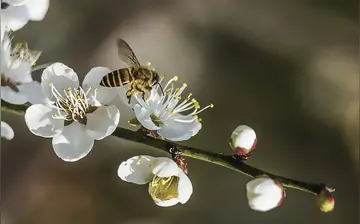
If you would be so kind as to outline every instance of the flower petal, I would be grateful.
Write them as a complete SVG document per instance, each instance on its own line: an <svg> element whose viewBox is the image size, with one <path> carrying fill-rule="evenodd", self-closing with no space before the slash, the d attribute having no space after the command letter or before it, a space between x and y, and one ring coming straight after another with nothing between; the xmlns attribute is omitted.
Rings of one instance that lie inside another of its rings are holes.
<svg viewBox="0 0 360 224"><path fill-rule="evenodd" d="M106 107L108 106L102 106L96 109L93 113L87 114L87 118L86 129L87 134L97 140L100 140L112 134L115 130L119 122L120 117L120 113L116 106L110 105L112 106Z"/></svg>
<svg viewBox="0 0 360 224"><path fill-rule="evenodd" d="M77 74L70 68L62 63L56 62L49 66L43 71L41 79L41 84L42 90L45 96L49 98L50 98L51 94L52 96L50 84L51 82L59 92L64 96L63 89L72 88L78 88L79 86L79 82Z"/></svg>
<svg viewBox="0 0 360 224"><path fill-rule="evenodd" d="M254 130L250 127L245 125L240 125L232 132L231 137L231 146L234 148L239 148L250 149L254 148L254 147L256 143L256 134Z"/></svg>
<svg viewBox="0 0 360 224"><path fill-rule="evenodd" d="M137 103L136 95L138 94L136 94L131 96L130 104L129 105L129 101L126 95L126 93L129 88L129 87L130 86L126 85L122 87L120 87L119 91L119 95L118 93L121 102L123 102L121 103L127 106L127 107L134 108L134 107Z"/></svg>
<svg viewBox="0 0 360 224"><path fill-rule="evenodd" d="M174 141L182 141L190 139L190 138L198 133L201 128L201 124L197 119L193 119L193 121L189 122L181 122L173 120L168 120L164 122L161 129L157 131L158 134L163 137L169 140Z"/></svg>
<svg viewBox="0 0 360 224"><path fill-rule="evenodd" d="M43 20L48 10L49 6L49 0L28 0L25 5L25 6L27 9L29 15L29 19L31 20L38 21Z"/></svg>
<svg viewBox="0 0 360 224"><path fill-rule="evenodd" d="M163 201L159 199L155 198L153 198L154 201L156 205L163 207L168 207L176 205L179 202L177 198L171 198L173 199Z"/></svg>
<svg viewBox="0 0 360 224"><path fill-rule="evenodd" d="M39 82L35 81L32 82L23 84L18 86L20 93L27 97L27 101L28 101L32 104L36 104L47 103L48 101L48 100L43 93L41 88L41 84Z"/></svg>
<svg viewBox="0 0 360 224"><path fill-rule="evenodd" d="M14 82L25 83L34 81L33 80L31 74L31 65L27 62L23 60L19 59L15 59L14 58L10 59L12 60L11 64L9 67L8 66L4 72L6 77L8 77Z"/></svg>
<svg viewBox="0 0 360 224"><path fill-rule="evenodd" d="M91 88L97 88L96 93L96 98L101 104L106 105L110 103L115 97L118 93L121 87L117 88L109 88L101 86L100 85L101 79L107 74L111 72L112 71L108 68L104 67L95 67L90 70L85 77L82 85L84 89Z"/></svg>
<svg viewBox="0 0 360 224"><path fill-rule="evenodd" d="M171 159L166 157L158 157L154 166L152 170L152 173L157 176L159 177L163 177L178 176L179 174L179 168L177 164Z"/></svg>
<svg viewBox="0 0 360 224"><path fill-rule="evenodd" d="M52 116L55 112L50 108L42 104L36 104L31 106L26 110L25 115L25 121L27 126L32 133L38 136L45 137L52 137L61 133L64 127L64 121L62 120L57 119L53 119Z"/></svg>
<svg viewBox="0 0 360 224"><path fill-rule="evenodd" d="M93 138L86 134L84 125L74 121L71 125L65 126L63 132L53 138L52 142L54 150L57 156L63 160L69 162L74 162L79 160L85 157L91 150L93 146L94 142Z"/></svg>
<svg viewBox="0 0 360 224"><path fill-rule="evenodd" d="M247 195L249 206L254 210L266 212L278 206L283 197L283 189L276 184L271 178L257 178L247 183L246 187L247 191Z"/></svg>
<svg viewBox="0 0 360 224"><path fill-rule="evenodd" d="M6 9L1 11L1 28L5 28L10 29L14 31L16 31L20 29L25 25L26 25L29 19L29 15L27 10L25 6L10 6Z"/></svg>
<svg viewBox="0 0 360 224"><path fill-rule="evenodd" d="M145 184L151 181L153 177L152 171L152 167L154 163L156 160L154 157L145 155L140 155L142 156L135 156L121 163L118 169L118 176L123 180L127 182L138 184L140 185Z"/></svg>
<svg viewBox="0 0 360 224"><path fill-rule="evenodd" d="M20 6L25 4L28 0L6 0L5 2L12 6Z"/></svg>
<svg viewBox="0 0 360 224"><path fill-rule="evenodd" d="M10 140L14 138L14 132L10 125L3 121L1 121L1 137L6 138L4 139Z"/></svg>
<svg viewBox="0 0 360 224"><path fill-rule="evenodd" d="M157 130L161 128L159 127L152 121L151 116L150 118L151 113L150 111L143 107L138 104L137 103L134 107L134 110L136 117L138 120L146 129L151 130Z"/></svg>
<svg viewBox="0 0 360 224"><path fill-rule="evenodd" d="M7 86L2 86L1 89L1 99L12 104L21 105L27 102L27 97L20 92L16 92L9 87Z"/></svg>
<svg viewBox="0 0 360 224"><path fill-rule="evenodd" d="M179 168L179 178L180 178L178 186L178 194L179 194L178 198L179 202L183 204L187 202L190 198L193 192L193 187L191 182L187 175Z"/></svg>

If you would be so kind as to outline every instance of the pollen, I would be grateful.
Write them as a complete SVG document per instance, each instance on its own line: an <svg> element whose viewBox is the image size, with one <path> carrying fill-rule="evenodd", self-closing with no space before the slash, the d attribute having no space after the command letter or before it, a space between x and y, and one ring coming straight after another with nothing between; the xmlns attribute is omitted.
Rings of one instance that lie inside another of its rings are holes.
<svg viewBox="0 0 360 224"><path fill-rule="evenodd" d="M174 76L173 80L176 81L178 81L178 76Z"/></svg>
<svg viewBox="0 0 360 224"><path fill-rule="evenodd" d="M187 87L187 83L183 83L183 87Z"/></svg>
<svg viewBox="0 0 360 224"><path fill-rule="evenodd" d="M210 104L210 108L214 108L214 104Z"/></svg>
<svg viewBox="0 0 360 224"><path fill-rule="evenodd" d="M149 68L151 66L151 62L148 62L146 63Z"/></svg>

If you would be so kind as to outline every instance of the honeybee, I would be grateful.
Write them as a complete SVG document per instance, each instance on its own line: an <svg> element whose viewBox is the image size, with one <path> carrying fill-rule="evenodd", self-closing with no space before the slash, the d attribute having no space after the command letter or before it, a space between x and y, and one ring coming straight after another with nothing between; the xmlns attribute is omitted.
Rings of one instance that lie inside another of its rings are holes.
<svg viewBox="0 0 360 224"><path fill-rule="evenodd" d="M163 92L162 88L159 82L160 77L158 73L143 66L139 62L133 51L126 41L120 38L117 41L118 54L121 60L131 66L131 67L119 69L111 72L104 76L101 81L99 85L106 87L120 87L126 85L130 85L130 87L125 94L129 101L128 103L130 104L131 98L132 95L140 93L142 94L142 97L145 101L145 95L149 93L154 85L158 84Z"/></svg>

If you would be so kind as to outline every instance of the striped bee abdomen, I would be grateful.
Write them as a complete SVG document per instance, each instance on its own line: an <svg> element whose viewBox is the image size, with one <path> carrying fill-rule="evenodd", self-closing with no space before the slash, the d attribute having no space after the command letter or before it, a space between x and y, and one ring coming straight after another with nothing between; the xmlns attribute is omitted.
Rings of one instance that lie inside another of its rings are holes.
<svg viewBox="0 0 360 224"><path fill-rule="evenodd" d="M109 73L103 77L100 83L101 86L108 87L120 87L132 81L132 78L128 69L126 68L122 69L116 70L110 73Z"/></svg>

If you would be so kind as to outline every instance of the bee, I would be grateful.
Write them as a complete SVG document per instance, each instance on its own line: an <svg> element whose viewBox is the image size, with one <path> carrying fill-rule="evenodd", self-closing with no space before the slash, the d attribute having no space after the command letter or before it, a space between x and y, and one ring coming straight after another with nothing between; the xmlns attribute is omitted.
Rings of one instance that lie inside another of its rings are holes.
<svg viewBox="0 0 360 224"><path fill-rule="evenodd" d="M131 67L119 69L111 72L104 76L101 81L99 85L106 87L120 87L126 85L130 86L126 93L126 97L128 98L130 105L131 97L132 95L140 93L142 94L142 97L145 101L145 95L149 93L154 85L158 84L162 92L164 92L159 82L160 77L158 73L143 66L139 62L133 51L127 42L120 38L118 38L117 42L118 54L121 60L128 64Z"/></svg>

